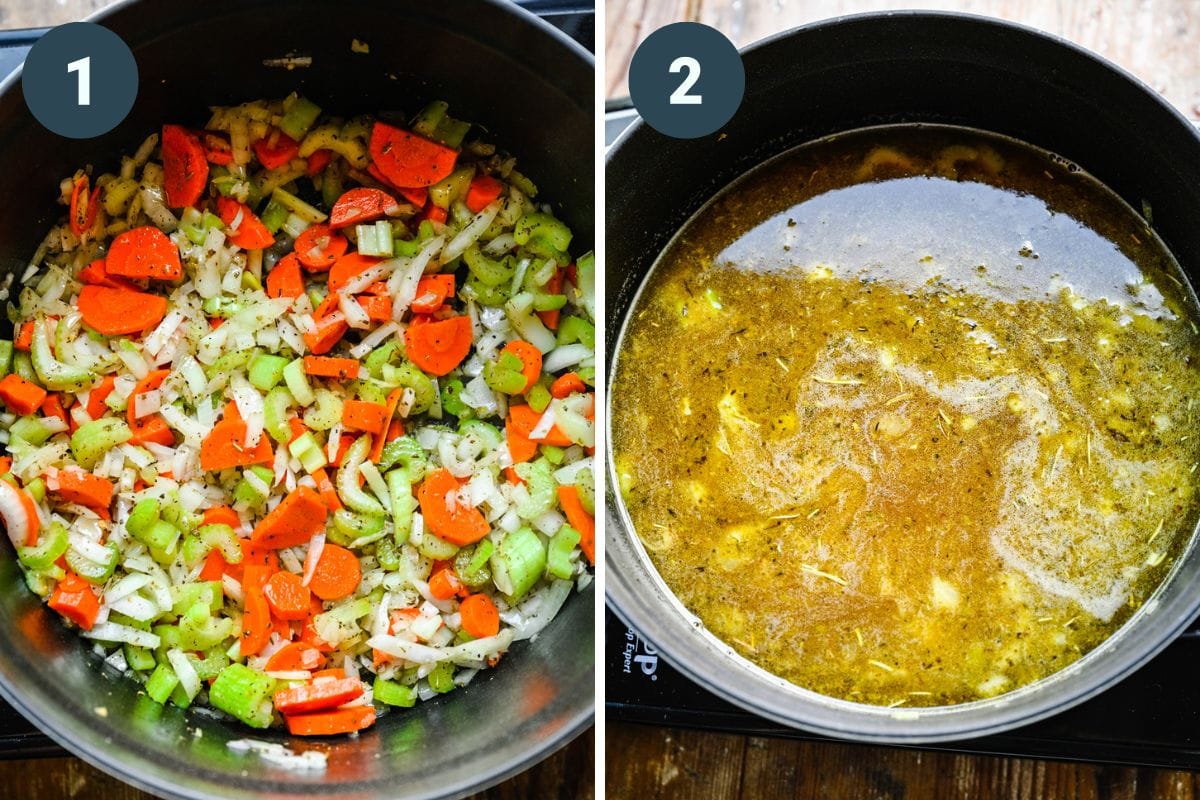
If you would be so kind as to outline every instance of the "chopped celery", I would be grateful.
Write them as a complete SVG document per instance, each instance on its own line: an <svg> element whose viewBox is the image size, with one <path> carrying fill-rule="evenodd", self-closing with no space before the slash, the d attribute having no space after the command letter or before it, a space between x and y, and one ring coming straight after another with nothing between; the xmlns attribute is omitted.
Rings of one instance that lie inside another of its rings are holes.
<svg viewBox="0 0 1200 800"><path fill-rule="evenodd" d="M45 570L54 565L56 561L66 553L69 543L69 539L66 526L59 522L55 522L40 533L37 544L31 547L21 547L17 549L18 558L23 565L32 570Z"/></svg>
<svg viewBox="0 0 1200 800"><path fill-rule="evenodd" d="M375 556L382 568L387 571L397 571L400 567L400 556L398 547L395 538L389 537L385 537L376 542L375 547Z"/></svg>
<svg viewBox="0 0 1200 800"><path fill-rule="evenodd" d="M222 670L209 690L209 700L214 707L231 715L254 728L268 728L272 720L273 708L270 697L276 682L267 675L235 662Z"/></svg>
<svg viewBox="0 0 1200 800"><path fill-rule="evenodd" d="M199 537L193 534L186 534L183 538L183 542L180 549L180 553L184 563L187 567L192 568L206 558L210 548L201 541Z"/></svg>
<svg viewBox="0 0 1200 800"><path fill-rule="evenodd" d="M417 699L417 693L415 687L403 685L394 681L386 680L377 676L373 684L373 697L376 702L391 706L409 708L415 706Z"/></svg>
<svg viewBox="0 0 1200 800"><path fill-rule="evenodd" d="M19 376L28 381L39 384L40 380L33 366L32 361L29 353L19 351L14 354L13 361L13 371Z"/></svg>
<svg viewBox="0 0 1200 800"><path fill-rule="evenodd" d="M46 388L57 391L79 392L93 384L97 378L90 370L60 362L55 359L51 349L44 322L40 318L34 322L30 356L34 369L40 378L39 383Z"/></svg>
<svg viewBox="0 0 1200 800"><path fill-rule="evenodd" d="M427 529L420 531L413 529L409 535L409 542L417 549L420 554L426 558L438 561L451 559L457 554L458 547L440 538Z"/></svg>
<svg viewBox="0 0 1200 800"><path fill-rule="evenodd" d="M204 370L210 380L220 375L227 375L245 367L253 353L252 349L227 353L221 356Z"/></svg>
<svg viewBox="0 0 1200 800"><path fill-rule="evenodd" d="M193 666L200 680L205 681L216 678L223 669L230 664L230 660L221 647L214 647L207 650L203 659L198 658L190 654L188 656L189 661Z"/></svg>
<svg viewBox="0 0 1200 800"><path fill-rule="evenodd" d="M273 234L279 231L287 220L290 213L287 208L272 198L267 204L260 215L260 219L264 227Z"/></svg>
<svg viewBox="0 0 1200 800"><path fill-rule="evenodd" d="M521 598L538 582L545 570L547 558L546 548L539 536L528 527L523 527L506 535L496 548L490 560L495 586L515 602Z"/></svg>
<svg viewBox="0 0 1200 800"><path fill-rule="evenodd" d="M433 205L443 209L449 209L453 202L464 198L475 174L475 165L464 165L456 168L448 176L429 188L429 198Z"/></svg>
<svg viewBox="0 0 1200 800"><path fill-rule="evenodd" d="M323 222L329 217L323 212L282 188L275 188L272 193L272 201L277 203L304 222L315 223Z"/></svg>
<svg viewBox="0 0 1200 800"><path fill-rule="evenodd" d="M393 233L391 223L385 220L380 220L371 224L361 224L356 226L357 249L360 254L367 256L390 258L394 253Z"/></svg>
<svg viewBox="0 0 1200 800"><path fill-rule="evenodd" d="M225 562L229 564L236 564L241 562L243 558L240 540L230 526L223 524L208 524L199 528L197 534L201 541L210 549L215 548L219 549Z"/></svg>
<svg viewBox="0 0 1200 800"><path fill-rule="evenodd" d="M207 606L201 603L195 605L180 617L180 646L190 651L205 650L216 646L236 635L237 631L233 620L227 617L213 617Z"/></svg>
<svg viewBox="0 0 1200 800"><path fill-rule="evenodd" d="M394 527L394 540L397 545L402 545L407 542L412 528L412 516L417 504L412 494L413 482L408 472L404 469L397 469L386 473L386 481L389 489L390 503Z"/></svg>
<svg viewBox="0 0 1200 800"><path fill-rule="evenodd" d="M541 383L536 383L530 389L527 395L527 403L531 408L539 413L544 413L553 398L546 386Z"/></svg>
<svg viewBox="0 0 1200 800"><path fill-rule="evenodd" d="M449 107L448 103L439 100L431 102L415 117L411 125L412 131L418 135L428 138L432 138L439 124L446 115Z"/></svg>
<svg viewBox="0 0 1200 800"><path fill-rule="evenodd" d="M549 541L547 555L547 571L556 578L568 580L574 576L574 565L569 557L579 544L581 537L580 533L568 525L563 525Z"/></svg>
<svg viewBox="0 0 1200 800"><path fill-rule="evenodd" d="M541 453L551 464L556 466L561 465L565 456L565 452L562 448L550 445L543 444L541 447Z"/></svg>
<svg viewBox="0 0 1200 800"><path fill-rule="evenodd" d="M428 462L426 454L415 438L406 435L398 437L385 445L378 467L381 472L386 472L395 466L404 473L411 484L415 484L423 479L428 468Z"/></svg>
<svg viewBox="0 0 1200 800"><path fill-rule="evenodd" d="M296 358L283 369L283 376L288 389L295 401L302 406L308 406L314 401L315 397L307 376L302 358Z"/></svg>
<svg viewBox="0 0 1200 800"><path fill-rule="evenodd" d="M265 428L272 438L279 444L287 444L293 436L288 420L288 410L295 401L289 390L283 387L276 386L268 392L264 400L264 422Z"/></svg>
<svg viewBox="0 0 1200 800"><path fill-rule="evenodd" d="M135 537L142 537L149 531L151 526L160 519L160 504L158 498L146 498L135 504L126 521L126 530Z"/></svg>
<svg viewBox="0 0 1200 800"><path fill-rule="evenodd" d="M474 414L473 410L461 400L461 394L464 389L463 381L459 378L454 378L445 382L441 387L441 393L442 404L445 411L461 420L471 418Z"/></svg>
<svg viewBox="0 0 1200 800"><path fill-rule="evenodd" d="M591 469L586 468L579 470L575 477L574 485L577 489L580 502L588 514L595 515L595 486L594 477Z"/></svg>
<svg viewBox="0 0 1200 800"><path fill-rule="evenodd" d="M40 445L47 441L53 433L46 424L43 417L28 416L18 418L9 429L10 436L19 438L33 445Z"/></svg>
<svg viewBox="0 0 1200 800"><path fill-rule="evenodd" d="M427 412L433 405L437 396L437 390L431 378L423 372L412 362L406 360L397 366L386 364L382 367L382 375L384 380L390 384L412 389L414 393L414 400L409 416Z"/></svg>
<svg viewBox="0 0 1200 800"><path fill-rule="evenodd" d="M184 584L172 587L171 591L173 604L171 610L173 614L180 616L198 604L202 605L214 613L221 610L223 603L223 586L221 581L204 581Z"/></svg>
<svg viewBox="0 0 1200 800"><path fill-rule="evenodd" d="M243 478L234 487L233 494L235 502L244 503L254 509L261 508L269 496L270 488L274 482L274 471L261 465L251 465L243 474ZM248 479L245 474L247 472L252 473L257 479L258 483L265 485L268 489L265 493L255 482Z"/></svg>
<svg viewBox="0 0 1200 800"><path fill-rule="evenodd" d="M523 174L514 169L510 171L508 178L508 182L517 189L528 197L533 198L537 196L538 192L537 186Z"/></svg>
<svg viewBox="0 0 1200 800"><path fill-rule="evenodd" d="M77 463L84 469L90 471L101 457L111 449L129 440L132 434L124 420L112 418L104 418L83 423L71 436L71 447Z"/></svg>
<svg viewBox="0 0 1200 800"><path fill-rule="evenodd" d="M178 685L179 679L169 665L165 663L160 663L148 679L146 685L146 694L157 703L164 704Z"/></svg>
<svg viewBox="0 0 1200 800"><path fill-rule="evenodd" d="M471 123L445 116L438 124L431 138L453 148L459 148L471 127Z"/></svg>
<svg viewBox="0 0 1200 800"><path fill-rule="evenodd" d="M464 296L473 296L480 305L492 307L499 307L504 305L510 297L509 288L505 286L489 286L479 280L477 276L470 274L467 279L464 289Z"/></svg>
<svg viewBox="0 0 1200 800"><path fill-rule="evenodd" d="M149 671L155 668L156 662L152 651L146 648L136 646L126 643L123 647L123 653L130 669L141 672Z"/></svg>
<svg viewBox="0 0 1200 800"><path fill-rule="evenodd" d="M459 425L459 434L465 437L470 437L480 442L486 450L493 450L499 447L504 440L504 436L496 426L479 420L462 420Z"/></svg>
<svg viewBox="0 0 1200 800"><path fill-rule="evenodd" d="M500 261L493 260L484 255L477 244L473 244L464 251L463 259L472 275L489 287L496 287L512 281L516 268L510 257Z"/></svg>
<svg viewBox="0 0 1200 800"><path fill-rule="evenodd" d="M14 352L14 346L12 340L4 340L0 339L0 377L4 377L11 372Z"/></svg>
<svg viewBox="0 0 1200 800"><path fill-rule="evenodd" d="M461 581L470 588L480 588L491 582L492 576L489 567L489 560L494 550L494 545L490 539L485 538L474 545L463 549L455 556L455 569Z"/></svg>
<svg viewBox="0 0 1200 800"><path fill-rule="evenodd" d="M382 537L385 529L384 522L384 517L365 514L357 514L345 509L338 509L333 516L333 525L329 532L336 535L332 537L336 543L347 546L356 541L361 546Z"/></svg>
<svg viewBox="0 0 1200 800"><path fill-rule="evenodd" d="M305 424L309 429L321 431L329 430L341 419L343 411L343 402L341 397L328 389L321 387L314 390L314 399L315 405L305 410L303 416Z"/></svg>
<svg viewBox="0 0 1200 800"><path fill-rule="evenodd" d="M173 552L181 534L180 530L164 520L156 520L141 534L133 534L135 538L142 542L153 551L159 551L165 554Z"/></svg>
<svg viewBox="0 0 1200 800"><path fill-rule="evenodd" d="M384 344L372 351L364 360L363 365L373 378L382 378L382 366L391 363L393 356L397 355L399 344L398 340L391 338Z"/></svg>
<svg viewBox="0 0 1200 800"><path fill-rule="evenodd" d="M251 359L248 371L248 378L250 383L260 390L266 392L276 387L283 378L283 372L288 363L287 359L281 356L263 353L256 353Z"/></svg>
<svg viewBox="0 0 1200 800"><path fill-rule="evenodd" d="M44 480L40 477L28 482L25 486L25 490L35 501L39 503L43 501L45 497L46 488Z"/></svg>
<svg viewBox="0 0 1200 800"><path fill-rule="evenodd" d="M370 435L362 435L350 447L343 458L337 476L337 491L343 503L352 510L365 514L381 517L386 513L379 501L359 487L359 468L369 452L372 442Z"/></svg>
<svg viewBox="0 0 1200 800"><path fill-rule="evenodd" d="M442 694L452 691L456 686L453 679L455 669L455 665L449 661L444 661L439 663L434 669L430 671L426 678L431 689Z"/></svg>
<svg viewBox="0 0 1200 800"><path fill-rule="evenodd" d="M291 455L300 461L302 466L307 472L312 473L326 466L328 462L324 451L318 443L315 437L310 431L306 431L288 444L288 450Z"/></svg>
<svg viewBox="0 0 1200 800"><path fill-rule="evenodd" d="M202 307L206 315L212 317L227 318L231 317L243 309L243 305L240 300L226 296L216 296L206 299Z"/></svg>
<svg viewBox="0 0 1200 800"><path fill-rule="evenodd" d="M102 547L108 552L103 561L94 561L81 553L73 547L69 548L66 553L66 562L69 568L89 582L95 584L102 584L112 576L122 553L115 543L110 542Z"/></svg>
<svg viewBox="0 0 1200 800"><path fill-rule="evenodd" d="M576 282L580 296L579 303L592 320L596 320L595 281L595 260L594 253L590 251L576 261Z"/></svg>
<svg viewBox="0 0 1200 800"><path fill-rule="evenodd" d="M543 458L531 463L527 462L514 466L517 473L526 483L528 497L516 505L516 513L523 519L532 520L554 508L557 500L556 487L550 463Z"/></svg>
<svg viewBox="0 0 1200 800"><path fill-rule="evenodd" d="M279 123L280 130L295 141L301 141L320 115L321 108L303 96L297 96L291 102Z"/></svg>
<svg viewBox="0 0 1200 800"><path fill-rule="evenodd" d="M502 353L496 361L485 363L483 373L484 379L489 388L495 391L511 395L522 393L525 389L528 380L522 371L523 365L520 359L512 353Z"/></svg>

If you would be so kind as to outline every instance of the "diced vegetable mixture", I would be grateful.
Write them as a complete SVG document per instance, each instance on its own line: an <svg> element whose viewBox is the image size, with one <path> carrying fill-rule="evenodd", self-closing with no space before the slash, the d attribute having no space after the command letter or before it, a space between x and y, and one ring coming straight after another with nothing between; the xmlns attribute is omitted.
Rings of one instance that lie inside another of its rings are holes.
<svg viewBox="0 0 1200 800"><path fill-rule="evenodd" d="M79 170L59 186L69 217L43 240L9 309L15 337L0 343L0 435L9 453L0 463L0 513L30 588L90 639L109 664L137 679L158 703L207 704L257 729L283 723L295 735L339 735L372 726L380 706L406 707L465 684L520 640L534 636L554 617L574 586L587 584L594 555L594 259L570 254L572 235L508 158L435 101L411 121L329 117L309 99L294 96L215 110L202 131L167 123L111 175Z"/></svg>

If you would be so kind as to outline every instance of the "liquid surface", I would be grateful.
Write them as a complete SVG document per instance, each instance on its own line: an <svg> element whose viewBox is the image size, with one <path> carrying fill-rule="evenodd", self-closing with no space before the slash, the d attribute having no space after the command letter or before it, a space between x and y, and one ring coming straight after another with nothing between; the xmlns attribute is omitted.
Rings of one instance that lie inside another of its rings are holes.
<svg viewBox="0 0 1200 800"><path fill-rule="evenodd" d="M1154 590L1194 530L1200 441L1193 437L1200 351L1192 301L1168 252L1131 210L1076 168L1009 141L954 129L900 128L862 132L802 148L756 170L706 208L663 254L631 315L612 388L613 449L618 483L635 528L665 582L714 634L772 673L825 694L878 705L938 705L968 701L1008 691L1058 671L1111 635Z"/></svg>

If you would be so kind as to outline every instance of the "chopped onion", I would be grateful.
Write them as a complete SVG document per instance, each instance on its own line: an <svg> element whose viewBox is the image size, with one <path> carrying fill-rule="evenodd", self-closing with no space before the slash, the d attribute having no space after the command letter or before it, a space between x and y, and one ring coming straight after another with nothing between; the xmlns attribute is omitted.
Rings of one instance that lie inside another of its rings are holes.
<svg viewBox="0 0 1200 800"><path fill-rule="evenodd" d="M497 199L483 209L457 234L448 242L442 251L441 258L442 263L452 261L468 249L491 225L503 205L501 200Z"/></svg>
<svg viewBox="0 0 1200 800"><path fill-rule="evenodd" d="M306 587L310 584L324 549L326 537L324 531L314 534L310 540L304 564L304 574L302 580L302 585Z"/></svg>
<svg viewBox="0 0 1200 800"><path fill-rule="evenodd" d="M341 311L347 324L352 328L361 330L367 329L372 325L367 312L354 296L347 292L343 291L338 293L338 307Z"/></svg>
<svg viewBox="0 0 1200 800"><path fill-rule="evenodd" d="M150 632L109 622L95 624L90 631L81 631L81 636L107 642L119 642L152 649L158 648L161 643L160 637Z"/></svg>
<svg viewBox="0 0 1200 800"><path fill-rule="evenodd" d="M395 321L389 321L379 327L363 338L361 342L349 349L350 355L355 358L361 359L391 336L400 331L400 327Z"/></svg>
<svg viewBox="0 0 1200 800"><path fill-rule="evenodd" d="M583 344L577 343L556 348L545 357L542 368L544 372L556 373L573 366L587 359L595 357L592 349Z"/></svg>
<svg viewBox="0 0 1200 800"><path fill-rule="evenodd" d="M184 652L178 649L172 649L167 652L167 658L177 677L182 688L189 700L194 699L201 689L201 683L197 673Z"/></svg>
<svg viewBox="0 0 1200 800"><path fill-rule="evenodd" d="M541 417L538 422L530 432L528 438L532 441L538 441L542 440L550 433L556 422L556 416L553 403L551 403Z"/></svg>

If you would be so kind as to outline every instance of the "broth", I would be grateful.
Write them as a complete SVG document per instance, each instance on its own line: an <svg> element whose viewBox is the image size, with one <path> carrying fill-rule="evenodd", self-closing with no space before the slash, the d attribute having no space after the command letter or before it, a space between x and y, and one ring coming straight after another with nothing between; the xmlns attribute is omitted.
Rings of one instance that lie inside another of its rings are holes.
<svg viewBox="0 0 1200 800"><path fill-rule="evenodd" d="M872 704L925 706L966 702L1011 690L1062 669L1111 635L1155 590L1194 530L1200 442L1194 432L1200 349L1194 301L1167 249L1131 209L1075 166L1016 142L964 129L906 125L855 132L801 147L751 172L701 211L662 254L630 315L612 385L613 460L621 493L633 525L664 581L709 630L754 663L799 685L829 695Z"/></svg>

